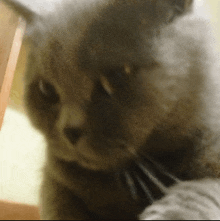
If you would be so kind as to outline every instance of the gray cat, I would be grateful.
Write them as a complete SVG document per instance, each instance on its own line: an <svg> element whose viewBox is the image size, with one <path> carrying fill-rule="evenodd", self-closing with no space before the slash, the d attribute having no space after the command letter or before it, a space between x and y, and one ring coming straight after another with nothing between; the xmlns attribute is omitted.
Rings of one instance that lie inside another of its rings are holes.
<svg viewBox="0 0 220 221"><path fill-rule="evenodd" d="M193 15L193 0L73 0L60 2L55 11L46 15L38 15L17 1L4 0L27 19L29 33L27 37L31 44L31 48L25 81L25 101L31 121L45 136L47 141L47 157L41 194L41 214L43 219L138 219L139 215L151 204L166 195L168 188L174 184L184 181L201 179L206 177L213 178L219 176L219 152L218 145L220 110L218 92L217 56L210 44L212 40L209 24Z"/></svg>

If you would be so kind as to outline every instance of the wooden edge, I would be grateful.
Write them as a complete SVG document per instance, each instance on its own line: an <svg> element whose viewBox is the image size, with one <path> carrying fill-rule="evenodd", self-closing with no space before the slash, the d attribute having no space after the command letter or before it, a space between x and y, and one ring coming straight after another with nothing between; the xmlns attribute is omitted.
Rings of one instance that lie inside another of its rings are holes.
<svg viewBox="0 0 220 221"><path fill-rule="evenodd" d="M21 47L24 34L26 26L26 23L22 17L19 18L18 26L16 30L9 58L5 74L2 87L0 93L0 131L2 126L5 113L7 106L8 101L13 80L14 73L15 71L18 58Z"/></svg>
<svg viewBox="0 0 220 221"><path fill-rule="evenodd" d="M13 202L8 201L0 200L0 220L40 220L40 215L39 208L36 206L25 204L24 204Z"/></svg>

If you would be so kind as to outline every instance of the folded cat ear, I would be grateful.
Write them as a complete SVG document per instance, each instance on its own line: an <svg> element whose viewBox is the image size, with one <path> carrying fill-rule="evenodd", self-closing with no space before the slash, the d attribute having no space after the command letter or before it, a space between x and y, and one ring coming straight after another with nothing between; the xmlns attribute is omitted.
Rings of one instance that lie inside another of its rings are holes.
<svg viewBox="0 0 220 221"><path fill-rule="evenodd" d="M174 8L176 10L180 13L182 13L186 12L190 10L193 3L193 0L168 0L170 3Z"/></svg>
<svg viewBox="0 0 220 221"><path fill-rule="evenodd" d="M166 0L169 4L171 7L172 13L170 15L170 21L174 20L177 17L188 12L192 9L193 1L194 0Z"/></svg>
<svg viewBox="0 0 220 221"><path fill-rule="evenodd" d="M25 5L18 0L0 0L3 2L24 18L28 24L29 24L40 18L40 16Z"/></svg>

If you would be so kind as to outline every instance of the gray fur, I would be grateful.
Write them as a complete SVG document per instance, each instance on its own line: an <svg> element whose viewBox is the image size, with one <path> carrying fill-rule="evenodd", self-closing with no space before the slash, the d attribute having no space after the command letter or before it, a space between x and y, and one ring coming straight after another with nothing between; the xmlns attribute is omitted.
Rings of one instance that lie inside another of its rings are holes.
<svg viewBox="0 0 220 221"><path fill-rule="evenodd" d="M41 213L43 219L127 219L136 218L150 203L136 202L130 195L128 189L117 179L116 174L128 167L131 163L144 155L152 156L180 180L191 180L206 177L219 177L218 141L219 121L219 89L216 85L218 78L217 56L210 44L212 36L208 22L194 16L192 10L192 1L152 0L74 0L62 2L54 13L45 15L32 24L33 31L30 37L31 49L25 82L26 86L25 99L27 110L33 125L45 135L48 145L41 196ZM55 96L42 95L42 90L47 91L50 86L55 88L48 91ZM20 4L18 10L22 14ZM45 81L51 83L46 85Z"/></svg>

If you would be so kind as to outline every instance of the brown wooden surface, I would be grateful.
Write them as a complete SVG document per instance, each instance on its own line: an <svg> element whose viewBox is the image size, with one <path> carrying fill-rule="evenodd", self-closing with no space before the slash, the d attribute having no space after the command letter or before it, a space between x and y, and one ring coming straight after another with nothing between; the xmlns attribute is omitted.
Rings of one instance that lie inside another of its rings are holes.
<svg viewBox="0 0 220 221"><path fill-rule="evenodd" d="M24 41L20 51L18 62L16 68L16 69L13 80L11 91L8 104L9 107L22 112L23 113L25 112L24 107L23 97L24 93L24 76L27 60L28 55L29 51L29 46L27 42L28 41Z"/></svg>
<svg viewBox="0 0 220 221"><path fill-rule="evenodd" d="M2 125L3 119L7 105L14 74L16 66L24 32L25 26L25 22L17 15L13 11L7 7L0 1L0 130Z"/></svg>
<svg viewBox="0 0 220 221"><path fill-rule="evenodd" d="M32 206L28 205L15 203L11 202L4 201L0 201L0 220L40 220L40 217L38 208L36 206Z"/></svg>

